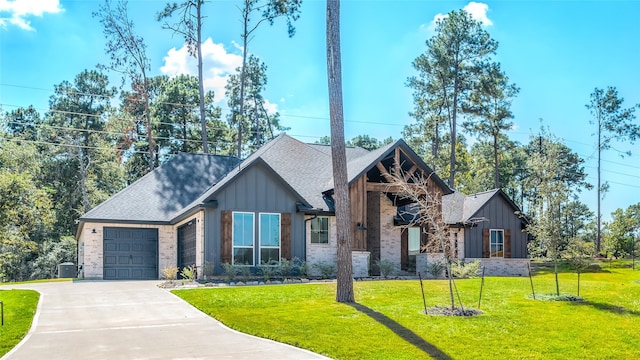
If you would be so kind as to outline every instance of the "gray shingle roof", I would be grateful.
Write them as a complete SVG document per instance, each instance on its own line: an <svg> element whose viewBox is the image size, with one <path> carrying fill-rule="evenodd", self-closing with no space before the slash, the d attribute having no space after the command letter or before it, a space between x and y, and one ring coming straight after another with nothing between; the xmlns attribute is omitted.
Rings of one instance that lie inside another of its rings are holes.
<svg viewBox="0 0 640 360"><path fill-rule="evenodd" d="M497 194L502 194L514 208L516 211L518 208L507 195L499 189L494 189L487 191L470 195L465 195L457 192L443 196L442 202L443 212L443 219L446 224L464 224L470 222L479 211Z"/></svg>
<svg viewBox="0 0 640 360"><path fill-rule="evenodd" d="M104 202L94 208L81 217L81 221L99 220L107 221L164 222L169 222L204 192L219 181L226 174L239 163L236 157L181 153L176 155L163 165L138 180Z"/></svg>

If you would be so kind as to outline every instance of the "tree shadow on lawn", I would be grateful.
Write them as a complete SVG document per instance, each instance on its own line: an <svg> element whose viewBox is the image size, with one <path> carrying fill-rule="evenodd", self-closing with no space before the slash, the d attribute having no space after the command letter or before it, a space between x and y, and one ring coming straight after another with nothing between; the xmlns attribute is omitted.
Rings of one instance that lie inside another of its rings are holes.
<svg viewBox="0 0 640 360"><path fill-rule="evenodd" d="M363 305L356 303L348 304L358 311L370 317L379 323L383 325L395 333L403 339L426 353L435 359L439 359L448 360L452 359L450 356L409 329L403 326L394 320L381 313L371 309Z"/></svg>
<svg viewBox="0 0 640 360"><path fill-rule="evenodd" d="M640 316L640 311L632 310L621 306L604 303L595 302L589 301L578 301L570 303L573 305L580 306L589 306L595 309L603 311L607 311L615 314L622 315L627 315Z"/></svg>

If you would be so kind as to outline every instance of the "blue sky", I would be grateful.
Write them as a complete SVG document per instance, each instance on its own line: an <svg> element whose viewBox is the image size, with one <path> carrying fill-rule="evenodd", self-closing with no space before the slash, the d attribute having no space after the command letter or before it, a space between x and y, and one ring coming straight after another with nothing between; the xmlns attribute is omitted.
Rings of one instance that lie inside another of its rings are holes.
<svg viewBox="0 0 640 360"><path fill-rule="evenodd" d="M411 90L405 87L406 78L414 74L411 63L424 49L434 18L466 6L500 44L496 58L510 78L522 89L512 106L515 126L509 137L522 142L539 129L540 121L585 159L589 182L596 182L593 128L585 106L594 87L616 86L628 107L640 102L640 1L488 1L471 4L467 1L346 0L342 2L342 48L346 138L366 134L379 138L399 138L404 125L414 122L407 114L412 108ZM17 106L33 105L44 114L54 85L106 61L101 25L90 14L98 8L99 1L32 0L0 1L0 101L3 111L13 110ZM310 143L329 133L325 48L325 1L304 0L300 19L296 23L296 36L288 39L283 21L260 27L248 48L267 64L269 81L266 94L272 109L280 112L283 125L291 127L289 134ZM214 1L206 4L205 51L208 88L215 90L221 106L226 107L223 88L227 77L240 63L240 18L237 1ZM152 61L152 74L195 73L195 61L187 57L180 38L161 28L154 18L166 2L151 0L131 0L128 6L138 33L145 38ZM603 178L612 184L603 204L605 220L611 211L640 202L640 145L614 144L618 151L633 151L635 156L622 158L615 149L604 154ZM595 210L596 192L585 192L581 199ZM111 84L119 85L119 76L111 74Z"/></svg>

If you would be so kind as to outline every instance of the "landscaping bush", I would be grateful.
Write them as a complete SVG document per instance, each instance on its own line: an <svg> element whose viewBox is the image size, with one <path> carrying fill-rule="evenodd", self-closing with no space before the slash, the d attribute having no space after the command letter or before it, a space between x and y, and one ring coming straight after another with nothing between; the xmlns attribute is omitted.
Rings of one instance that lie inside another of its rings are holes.
<svg viewBox="0 0 640 360"><path fill-rule="evenodd" d="M259 266L258 264L258 269L262 275L265 282L270 280L277 272L276 263L275 261L265 262L263 261Z"/></svg>
<svg viewBox="0 0 640 360"><path fill-rule="evenodd" d="M178 268L174 266L168 266L164 268L163 267L162 273L164 278L167 280L171 281L176 279L178 272Z"/></svg>
<svg viewBox="0 0 640 360"><path fill-rule="evenodd" d="M295 257L292 262L293 264L294 269L296 270L298 275L302 278L307 278L308 274L308 265L306 261Z"/></svg>
<svg viewBox="0 0 640 360"><path fill-rule="evenodd" d="M428 262L425 269L427 273L428 274L432 276L434 278L439 278L446 269L446 265L444 262L435 260L434 261Z"/></svg>
<svg viewBox="0 0 640 360"><path fill-rule="evenodd" d="M335 273L336 269L335 265L327 262L317 262L319 263L314 263L312 266L320 272L322 280L323 279L327 279L333 277Z"/></svg>
<svg viewBox="0 0 640 360"><path fill-rule="evenodd" d="M375 266L379 267L381 275L385 278L386 278L394 272L395 268L395 266L393 262L389 260L377 260L374 262Z"/></svg>
<svg viewBox="0 0 640 360"><path fill-rule="evenodd" d="M457 278L472 278L477 277L480 272L481 264L480 260L476 260L470 263L466 263L461 260L457 260L451 263L451 271L453 276Z"/></svg>
<svg viewBox="0 0 640 360"><path fill-rule="evenodd" d="M181 277L185 280L189 281L193 281L195 279L196 273L195 267L192 265L190 266L184 267L180 273Z"/></svg>
<svg viewBox="0 0 640 360"><path fill-rule="evenodd" d="M239 274L239 270L240 270L237 265L235 265L228 263L224 263L223 265L222 263L224 277L225 281L229 282L230 281L234 280L237 275Z"/></svg>

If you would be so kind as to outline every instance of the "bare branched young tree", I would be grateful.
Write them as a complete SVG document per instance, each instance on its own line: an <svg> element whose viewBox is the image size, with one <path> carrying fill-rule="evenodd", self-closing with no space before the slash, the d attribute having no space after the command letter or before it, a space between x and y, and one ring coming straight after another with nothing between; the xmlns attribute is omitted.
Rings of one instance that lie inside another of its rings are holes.
<svg viewBox="0 0 640 360"><path fill-rule="evenodd" d="M442 210L442 192L433 182L434 172L428 175L420 173L406 174L397 165L390 175L389 190L398 196L409 200L413 205L398 214L408 221L403 227L419 227L427 234L428 240L421 247L423 251L429 254L442 254L445 259L448 279L451 304L451 310L455 309L454 286L450 263L454 260L454 252L449 236L450 228L444 223Z"/></svg>
<svg viewBox="0 0 640 360"><path fill-rule="evenodd" d="M135 32L133 22L129 19L127 1L123 0L113 3L111 1L105 0L103 4L99 6L99 10L93 13L103 27L103 34L106 40L106 45L105 49L110 58L110 65L99 65L99 68L112 70L123 74L122 85L129 79L132 89L133 101L142 104L142 121L145 125L148 142L149 162L149 171L153 171L155 164L155 157L156 143L153 136L150 109L150 97L148 73L150 69L150 61L146 52L147 47L144 39Z"/></svg>

